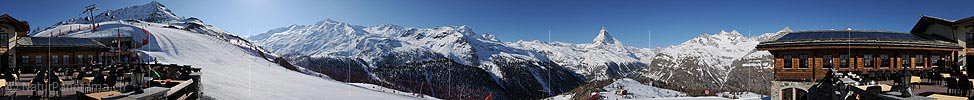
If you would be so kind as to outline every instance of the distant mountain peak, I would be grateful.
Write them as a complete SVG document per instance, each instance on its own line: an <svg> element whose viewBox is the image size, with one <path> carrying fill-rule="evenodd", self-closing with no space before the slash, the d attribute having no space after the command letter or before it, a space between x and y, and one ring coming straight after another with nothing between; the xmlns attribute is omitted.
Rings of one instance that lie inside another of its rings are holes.
<svg viewBox="0 0 974 100"><path fill-rule="evenodd" d="M726 35L737 36L741 36L743 35L736 30L732 30L731 32L724 31L726 30L722 30L716 35Z"/></svg>
<svg viewBox="0 0 974 100"><path fill-rule="evenodd" d="M102 13L96 15L96 21L108 21L114 18L114 20L120 20L131 19L147 21L152 22L160 22L181 19L173 13L164 5L156 1L152 1L143 5L127 7L119 9L109 10Z"/></svg>
<svg viewBox="0 0 974 100"><path fill-rule="evenodd" d="M593 39L593 44L598 45L622 45L621 41L619 41L615 38L610 35L609 34L605 28L606 27L602 26L600 31L598 35Z"/></svg>
<svg viewBox="0 0 974 100"><path fill-rule="evenodd" d="M329 18L326 18L322 20L317 23L318 25L327 24L334 24L341 23L343 22L336 21Z"/></svg>
<svg viewBox="0 0 974 100"><path fill-rule="evenodd" d="M163 7L165 6L160 3L156 1L152 1L146 5L153 5Z"/></svg>
<svg viewBox="0 0 974 100"><path fill-rule="evenodd" d="M786 27L781 30L778 32L791 32L793 31L789 28L791 27Z"/></svg>

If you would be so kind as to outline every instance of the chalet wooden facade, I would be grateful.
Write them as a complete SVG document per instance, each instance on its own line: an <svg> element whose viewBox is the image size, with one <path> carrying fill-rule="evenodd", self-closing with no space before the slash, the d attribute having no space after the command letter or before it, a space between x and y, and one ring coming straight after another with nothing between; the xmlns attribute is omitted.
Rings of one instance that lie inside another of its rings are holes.
<svg viewBox="0 0 974 100"><path fill-rule="evenodd" d="M817 31L808 31L788 32L774 40L760 43L756 48L760 50L768 50L773 56L773 72L774 78L771 88L781 92L771 96L777 99L803 99L804 95L815 82L825 78L828 70L834 70L844 73L854 73L872 75L886 75L902 70L929 70L946 68L956 61L957 53L965 49L956 43L946 39L939 39L932 35L879 31L845 30L819 30Z"/></svg>
<svg viewBox="0 0 974 100"><path fill-rule="evenodd" d="M14 18L7 14L2 14L4 15L0 15L0 65L0 69L12 67L15 58L8 52L13 48L10 44L19 37L26 37L28 32L30 32L29 23L25 21L21 21Z"/></svg>
<svg viewBox="0 0 974 100"><path fill-rule="evenodd" d="M932 70L960 70L951 68L951 66L965 66L959 69L970 69L969 65L974 65L974 57L967 57L967 55L974 55L974 30L974 17L957 20L950 20L929 16L922 16L917 23L909 33L903 32L874 31L864 30L823 30L786 32L770 41L762 42L757 45L756 49L769 51L772 55L774 77L771 89L780 93L771 94L773 98L786 100L807 99L804 95L816 82L826 77L826 74L830 69L842 73L852 73L858 75L870 75L874 78L881 78L903 70L910 70L916 72L937 72Z"/></svg>
<svg viewBox="0 0 974 100"><path fill-rule="evenodd" d="M957 61L959 65L964 66L974 65L974 57L967 57L967 55L974 55L974 17L970 17L964 18L957 20L951 20L930 16L922 16L916 24L911 30L910 33L924 35L937 36L934 38L941 38L939 39L949 40L964 48L961 52L956 55L960 58Z"/></svg>
<svg viewBox="0 0 974 100"><path fill-rule="evenodd" d="M104 60L103 57L116 57L111 54L117 55L120 52L111 52L112 48L103 43L108 42L112 42L111 40L96 38L81 38L59 37L31 37L26 34L29 32L29 24L25 21L20 21L6 14L0 16L0 39L5 40L0 43L0 66L0 70L15 69L25 69L46 68L47 66L60 67L74 67L87 65L91 65L92 62L103 63L106 61L115 61L113 60ZM131 44L130 40L125 42ZM132 56L126 56L133 59Z"/></svg>
<svg viewBox="0 0 974 100"><path fill-rule="evenodd" d="M44 68L49 66L56 67L76 67L85 66L97 61L105 61L103 60L98 60L103 56L100 54L111 51L108 47L92 39L82 38L52 37L24 37L14 42L16 46L13 51L16 57L15 68L27 69Z"/></svg>
<svg viewBox="0 0 974 100"><path fill-rule="evenodd" d="M955 61L956 53L964 48L945 40L930 39L925 36L907 33L875 31L845 30L822 30L820 31L804 31L787 33L775 41L762 42L757 48L761 50L766 50L774 55L774 73L776 81L815 81L825 76L825 72L829 69L833 69L843 72L869 73L884 72L891 72L901 70L905 68L909 70L927 70L937 68L944 68Z"/></svg>

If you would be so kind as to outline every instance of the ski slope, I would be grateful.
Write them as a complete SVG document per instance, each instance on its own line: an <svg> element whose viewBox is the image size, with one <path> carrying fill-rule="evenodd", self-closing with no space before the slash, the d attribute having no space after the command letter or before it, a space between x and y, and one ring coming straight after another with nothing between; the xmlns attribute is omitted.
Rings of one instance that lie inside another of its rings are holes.
<svg viewBox="0 0 974 100"><path fill-rule="evenodd" d="M53 33L57 36L70 37L114 37L119 30L124 36L132 36L134 40L139 41L145 36L141 29L141 24L146 23L145 29L149 31L149 44L138 49L141 53L157 58L160 63L171 63L202 68L202 83L204 95L218 99L235 100L297 99L304 100L318 99L349 100L408 99L421 99L405 95L382 92L331 80L311 76L288 70L259 56L252 54L234 44L213 36L172 28L164 28L167 24L143 22L127 22L110 21L99 23L98 31L93 32L85 30L77 31L77 26L88 27L81 24L69 24L57 26L38 33L33 36L46 37Z"/></svg>

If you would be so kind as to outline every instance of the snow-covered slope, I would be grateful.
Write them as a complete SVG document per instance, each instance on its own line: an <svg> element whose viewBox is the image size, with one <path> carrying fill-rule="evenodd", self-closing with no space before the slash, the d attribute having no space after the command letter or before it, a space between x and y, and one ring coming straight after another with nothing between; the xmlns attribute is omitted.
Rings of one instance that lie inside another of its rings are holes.
<svg viewBox="0 0 974 100"><path fill-rule="evenodd" d="M202 68L202 85L204 95L218 99L235 100L296 99L300 100L317 99L369 99L373 100L394 98L403 99L419 99L410 96L383 92L327 79L305 75L300 73L288 70L268 60L268 55L263 54L259 48L255 48L246 41L231 35L217 28L203 23L198 19L193 18L181 19L168 19L177 18L156 1L145 5L113 10L115 16L143 16L141 17L115 17L119 19L133 19L129 21L100 21L97 31L87 30L91 27L86 24L77 24L70 20L50 27L33 36L40 36L79 37L114 37L119 33L124 36L130 36L137 41L145 38L149 38L149 44L135 50L138 52L156 58L162 63L184 64ZM149 31L148 35L143 33L143 29ZM165 16L154 16L160 12ZM151 19L159 19L151 22L145 20Z"/></svg>
<svg viewBox="0 0 974 100"><path fill-rule="evenodd" d="M717 96L710 96L692 97L685 93L673 90L656 87L651 84L647 85L633 79L627 78L615 79L611 83L601 87L598 87L603 91L597 91L592 94L584 95L564 94L546 98L546 100L568 100L574 98L591 98L590 96L596 94L600 96L600 99L607 100L733 100L761 100L761 97L767 97L763 95L746 92L725 92L715 93ZM574 96L586 96L584 97L572 97Z"/></svg>
<svg viewBox="0 0 974 100"><path fill-rule="evenodd" d="M783 32L790 31L788 27L781 31L773 33L767 33L753 37L746 37L735 30L730 32L724 31L712 35L704 34L689 40L681 44L663 48L657 56L655 56L651 66L640 71L637 79L653 81L669 88L683 91L724 90L730 91L743 90L754 90L748 88L760 88L769 84L747 84L749 83L761 83L763 82L741 82L751 79L743 79L741 78L757 77L771 79L769 76L760 72L770 73L770 55L767 51L757 51L754 47L761 41L769 40L778 36ZM729 83L733 85L726 85Z"/></svg>
<svg viewBox="0 0 974 100"><path fill-rule="evenodd" d="M618 79L612 83L602 88L608 92L600 92L600 94L610 99L614 98L617 99L636 99L657 98L661 98L684 97L688 94L672 90L659 88L649 85L645 85L633 79L626 78L624 79Z"/></svg>
<svg viewBox="0 0 974 100"><path fill-rule="evenodd" d="M699 76L711 78L716 81L717 84L722 83L727 72L722 72L733 67L730 66L732 62L744 56L748 52L754 49L758 42L744 36L736 31L727 32L723 30L717 34L709 35L706 34L698 36L679 45L672 46L662 49L659 56L657 56L657 63L653 63L654 66L667 67L677 67L680 65L696 65L709 66L693 70L685 70L688 71L699 71L697 72L688 72L691 73L701 73L702 75ZM691 60L689 59L697 60L692 63L686 63L681 60Z"/></svg>

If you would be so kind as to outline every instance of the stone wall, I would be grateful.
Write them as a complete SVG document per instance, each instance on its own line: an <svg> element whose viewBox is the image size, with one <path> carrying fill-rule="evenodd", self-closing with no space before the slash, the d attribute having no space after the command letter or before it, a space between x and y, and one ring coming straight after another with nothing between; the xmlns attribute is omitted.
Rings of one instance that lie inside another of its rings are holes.
<svg viewBox="0 0 974 100"><path fill-rule="evenodd" d="M816 83L810 82L806 82L786 81L772 81L772 85L770 89L772 89L772 94L769 95L771 95L773 100L781 100L782 98L782 90L788 88L797 88L801 90L808 91L808 90L811 86L815 84Z"/></svg>

